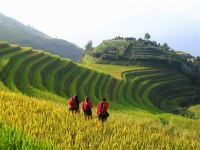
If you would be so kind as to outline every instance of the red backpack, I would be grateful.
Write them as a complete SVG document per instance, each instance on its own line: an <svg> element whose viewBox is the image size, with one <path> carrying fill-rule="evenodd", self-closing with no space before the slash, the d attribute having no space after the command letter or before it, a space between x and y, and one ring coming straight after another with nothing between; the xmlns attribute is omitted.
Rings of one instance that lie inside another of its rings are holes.
<svg viewBox="0 0 200 150"><path fill-rule="evenodd" d="M102 102L104 101L101 102L98 104L97 113L99 115L107 112L108 104L108 102Z"/></svg>
<svg viewBox="0 0 200 150"><path fill-rule="evenodd" d="M68 102L69 108L70 108L74 109L75 107L75 102L73 98L70 98Z"/></svg>

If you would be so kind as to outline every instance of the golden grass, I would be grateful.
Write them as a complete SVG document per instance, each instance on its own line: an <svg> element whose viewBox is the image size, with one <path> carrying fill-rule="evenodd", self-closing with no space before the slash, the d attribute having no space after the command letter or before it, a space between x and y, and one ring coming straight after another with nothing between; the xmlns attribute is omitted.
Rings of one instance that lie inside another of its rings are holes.
<svg viewBox="0 0 200 150"><path fill-rule="evenodd" d="M75 115L69 113L66 106L29 97L1 91L0 94L0 122L6 123L9 126L18 128L29 135L31 135L35 140L52 144L56 146L60 149L199 149L200 145L200 140L198 136L183 132L183 134L173 129L176 127L169 125L163 125L163 123L153 117L146 115L138 117L136 112L124 113L111 111L111 115L107 123L103 125L97 121L95 114L93 120L85 120L82 113ZM190 121L186 121L185 123L190 123ZM174 122L178 120L171 120ZM197 131L198 127L196 127Z"/></svg>

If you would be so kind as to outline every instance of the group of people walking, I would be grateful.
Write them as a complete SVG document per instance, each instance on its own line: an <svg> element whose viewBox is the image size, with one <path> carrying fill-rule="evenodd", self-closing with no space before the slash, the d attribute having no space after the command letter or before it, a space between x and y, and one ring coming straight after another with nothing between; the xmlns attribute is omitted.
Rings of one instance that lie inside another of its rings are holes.
<svg viewBox="0 0 200 150"><path fill-rule="evenodd" d="M109 113L107 111L108 107L108 103L106 99L107 98L103 98L99 103L97 107L97 115L99 120L103 122L104 122L108 119L106 118L109 117ZM91 101L89 97L87 96L86 96L84 101L82 103L82 109L84 113L85 118L90 119L92 118L92 110L93 106ZM78 97L77 94L76 96L72 96L68 101L69 111L73 112L74 113L78 113L80 112L79 107L79 105L81 102Z"/></svg>

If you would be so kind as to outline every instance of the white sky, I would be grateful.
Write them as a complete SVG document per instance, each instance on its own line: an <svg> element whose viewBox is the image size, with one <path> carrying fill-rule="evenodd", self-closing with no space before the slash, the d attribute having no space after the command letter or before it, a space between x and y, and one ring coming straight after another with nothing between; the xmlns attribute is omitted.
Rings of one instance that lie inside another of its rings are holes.
<svg viewBox="0 0 200 150"><path fill-rule="evenodd" d="M174 49L188 50L195 55L200 55L200 29L200 0L0 0L0 12L6 15L14 18L24 23L32 26L53 37L62 38L83 47L88 40L93 40L94 44L99 44L102 40L114 37L118 35L123 36L132 36L137 38L142 37L147 32L151 33L152 39L162 43L165 42L169 43ZM191 39L196 39L196 45L194 45Z"/></svg>

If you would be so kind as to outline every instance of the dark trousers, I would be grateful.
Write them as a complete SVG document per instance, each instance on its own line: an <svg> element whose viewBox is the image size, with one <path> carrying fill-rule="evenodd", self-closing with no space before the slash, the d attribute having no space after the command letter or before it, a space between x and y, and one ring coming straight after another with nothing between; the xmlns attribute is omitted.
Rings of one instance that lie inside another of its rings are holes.
<svg viewBox="0 0 200 150"><path fill-rule="evenodd" d="M92 118L92 110L90 109L88 110L84 110L84 114L85 118Z"/></svg>
<svg viewBox="0 0 200 150"><path fill-rule="evenodd" d="M103 122L107 121L108 116L109 118L109 113L107 112L105 113L99 114L98 116L99 120L103 123Z"/></svg>

